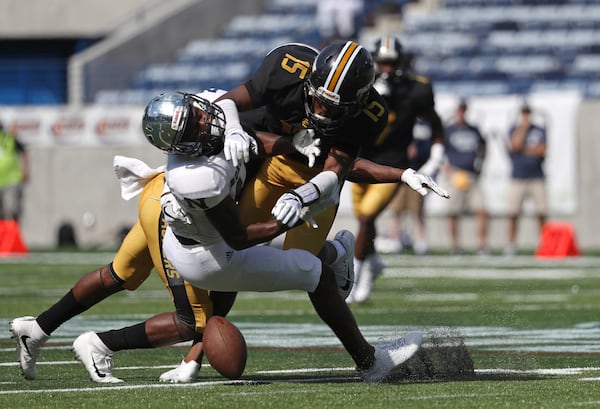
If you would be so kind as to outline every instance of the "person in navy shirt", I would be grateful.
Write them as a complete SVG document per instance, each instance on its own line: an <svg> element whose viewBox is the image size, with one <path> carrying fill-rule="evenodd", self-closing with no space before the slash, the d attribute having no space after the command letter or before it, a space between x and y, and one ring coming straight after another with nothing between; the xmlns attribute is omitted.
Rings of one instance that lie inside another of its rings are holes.
<svg viewBox="0 0 600 409"><path fill-rule="evenodd" d="M452 251L459 254L463 251L460 244L459 233L459 218L468 211L473 211L477 218L478 253L483 255L489 253L487 238L489 220L483 195L479 185L478 181L486 151L486 142L477 127L466 121L467 102L462 99L456 109L454 122L445 128L445 137L444 141L447 163L443 168L444 175L448 180L448 184L452 199L448 203L449 227L451 239Z"/></svg>
<svg viewBox="0 0 600 409"><path fill-rule="evenodd" d="M510 130L509 150L512 167L511 180L508 197L509 231L508 244L504 251L508 255L515 254L518 223L524 201L528 196L533 201L536 216L538 220L540 232L547 216L547 205L545 179L543 165L546 153L547 143L546 131L544 127L534 124L531 117L531 108L525 103L521 108L520 122Z"/></svg>

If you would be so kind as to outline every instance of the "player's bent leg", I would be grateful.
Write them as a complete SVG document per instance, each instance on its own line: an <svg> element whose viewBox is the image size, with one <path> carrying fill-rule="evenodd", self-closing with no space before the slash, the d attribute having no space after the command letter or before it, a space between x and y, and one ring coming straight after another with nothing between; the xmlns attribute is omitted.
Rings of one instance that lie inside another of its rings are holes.
<svg viewBox="0 0 600 409"><path fill-rule="evenodd" d="M402 364L415 355L422 343L422 334L415 332L391 342L383 343L375 347L371 346L365 339L359 329L355 319L347 305L337 291L337 286L332 270L324 266L321 280L315 291L309 294L312 303L320 317L333 331L352 357L363 380L369 382L380 382L392 377Z"/></svg>
<svg viewBox="0 0 600 409"><path fill-rule="evenodd" d="M179 321L176 313L171 312L157 315L144 322L123 328L99 333L87 332L79 336L72 345L77 359L83 363L92 381L100 383L106 383L123 382L112 374L114 353L126 349L144 349L158 347L191 340L197 336L195 330Z"/></svg>
<svg viewBox="0 0 600 409"><path fill-rule="evenodd" d="M170 345L175 343L189 341L194 339L199 335L193 328L188 326L181 322L175 312L167 312L153 316L145 322L145 332L149 345L154 348Z"/></svg>
<svg viewBox="0 0 600 409"><path fill-rule="evenodd" d="M29 380L34 380L37 375L36 364L41 349L55 330L61 325L73 317L80 314L107 297L121 290L121 282L113 280L108 264L96 270L92 271L81 277L71 290L56 303L37 317L22 317L14 319L10 324L10 331L16 342L17 355L21 371L24 377Z"/></svg>
<svg viewBox="0 0 600 409"><path fill-rule="evenodd" d="M366 340L360 331L357 323L353 315L348 306L338 291L338 286L332 269L328 265L323 265L322 275L318 285L314 291L309 293L309 297L315 310L319 316L332 330L344 346L356 364L358 369L365 370L372 366L374 357L374 349Z"/></svg>
<svg viewBox="0 0 600 409"><path fill-rule="evenodd" d="M83 276L75 285L72 290L75 301L83 306L87 309L115 293L123 290L124 280L117 276L114 271L112 263L102 267Z"/></svg>

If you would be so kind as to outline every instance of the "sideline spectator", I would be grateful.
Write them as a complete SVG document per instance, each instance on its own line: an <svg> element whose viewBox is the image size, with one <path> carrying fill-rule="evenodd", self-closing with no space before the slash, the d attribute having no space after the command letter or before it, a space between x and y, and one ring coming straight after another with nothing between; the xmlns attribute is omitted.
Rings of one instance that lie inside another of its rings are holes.
<svg viewBox="0 0 600 409"><path fill-rule="evenodd" d="M444 144L448 161L441 171L448 180L452 199L449 203L449 226L453 254L459 254L463 252L459 238L459 218L468 210L472 210L476 213L478 242L478 254L483 255L489 254L487 238L489 219L483 195L478 182L486 152L486 142L477 127L466 121L467 102L461 99L455 113L455 121L445 128L445 137Z"/></svg>
<svg viewBox="0 0 600 409"><path fill-rule="evenodd" d="M538 221L540 233L547 216L547 205L545 179L543 165L546 153L547 144L546 129L532 122L530 106L525 103L521 108L520 122L510 130L509 148L512 170L508 199L509 222L508 243L505 249L505 255L512 255L516 253L516 241L518 226L518 220L521 214L524 201L528 196L533 202Z"/></svg>

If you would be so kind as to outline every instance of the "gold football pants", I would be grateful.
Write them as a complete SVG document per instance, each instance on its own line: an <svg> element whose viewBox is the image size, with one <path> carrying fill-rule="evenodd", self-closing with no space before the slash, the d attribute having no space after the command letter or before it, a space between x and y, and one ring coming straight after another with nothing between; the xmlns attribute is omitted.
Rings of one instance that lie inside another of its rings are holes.
<svg viewBox="0 0 600 409"><path fill-rule="evenodd" d="M154 266L160 278L170 293L175 306L178 317L182 322L199 332L203 332L207 320L212 314L212 303L207 291L193 286L182 278L163 254L162 249L162 241L167 224L161 214L160 196L163 190L164 176L162 172L149 182L141 193L138 205L138 219L123 241L112 263L114 274L124 282L123 287L129 290L135 290L147 279Z"/></svg>
<svg viewBox="0 0 600 409"><path fill-rule="evenodd" d="M351 186L352 192L353 211L356 218L361 216L376 217L386 208L394 196L400 184L394 183L368 184L353 183Z"/></svg>
<svg viewBox="0 0 600 409"><path fill-rule="evenodd" d="M255 177L247 182L239 200L242 224L248 224L265 221L272 219L271 210L282 194L305 183L322 170L321 168L312 168L291 160L284 156L275 156L266 159L261 166ZM295 248L306 250L315 255L320 251L329 233L338 207L331 207L313 218L319 226L316 230L306 223L289 230L286 234L284 242L284 249Z"/></svg>

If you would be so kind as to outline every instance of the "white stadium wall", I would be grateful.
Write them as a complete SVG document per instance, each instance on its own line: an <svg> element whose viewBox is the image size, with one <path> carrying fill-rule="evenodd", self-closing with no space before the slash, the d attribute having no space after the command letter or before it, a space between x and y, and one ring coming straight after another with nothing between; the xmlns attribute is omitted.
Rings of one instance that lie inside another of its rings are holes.
<svg viewBox="0 0 600 409"><path fill-rule="evenodd" d="M113 108L92 106L78 109L63 107L0 107L0 119L7 128L14 127L29 149L31 157L31 177L26 189L26 202L21 228L25 241L33 248L53 247L56 243L58 225L65 221L73 224L80 244L86 247L115 247L120 228L133 224L136 219L136 201L126 202L120 198L119 186L112 170L113 155L135 156L156 167L164 161L164 155L146 142L141 132L141 118L143 107L135 106ZM581 248L600 249L595 233L600 230L600 220L594 215L594 205L597 201L595 187L599 185L600 173L596 169L600 150L594 130L600 128L600 102L582 101L574 94L535 94L527 98L536 118L548 127L549 148L546 164L550 210L550 220L573 222ZM488 141L488 160L483 170L482 181L496 227L492 226L492 245L501 246L505 239L505 205L510 166L504 146L509 126L516 120L522 98L515 96L475 98L469 101L469 119L478 124ZM429 236L433 247L447 248L448 237L444 212L444 201L430 195L426 200ZM338 223L354 228L347 185L343 192ZM450 119L456 102L456 97L439 95L436 101L437 108L444 119ZM526 220L522 226L521 245L535 246L538 238L535 224ZM462 234L466 236L465 243L473 242L474 228L465 227ZM385 213L380 219L380 226L385 226ZM531 213L526 206L526 215Z"/></svg>

